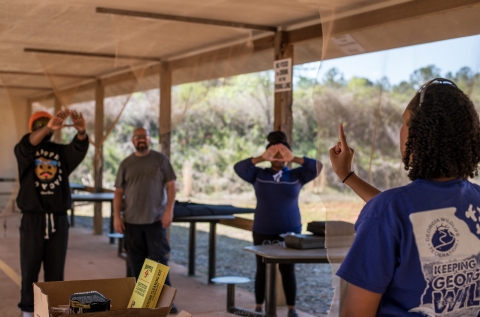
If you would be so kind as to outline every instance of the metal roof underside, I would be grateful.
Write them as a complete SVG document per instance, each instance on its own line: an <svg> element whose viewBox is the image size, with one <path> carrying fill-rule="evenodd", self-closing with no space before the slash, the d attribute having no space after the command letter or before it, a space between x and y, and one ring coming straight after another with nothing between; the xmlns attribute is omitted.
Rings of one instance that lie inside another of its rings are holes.
<svg viewBox="0 0 480 317"><path fill-rule="evenodd" d="M345 53L332 39L349 34L366 53L471 35L480 34L480 1L466 0L367 0L341 0L337 1L317 0L241 0L135 0L82 0L60 1L5 0L0 3L0 96L36 100L52 99L53 91L60 93L70 87L70 103L94 99L93 89L97 80L106 86L106 97L159 87L159 62L167 63L172 72L173 85L271 69L273 60L273 38L275 30L285 32L287 41L294 46L294 63L297 64L346 56L354 53ZM227 26L218 24L225 21Z"/></svg>

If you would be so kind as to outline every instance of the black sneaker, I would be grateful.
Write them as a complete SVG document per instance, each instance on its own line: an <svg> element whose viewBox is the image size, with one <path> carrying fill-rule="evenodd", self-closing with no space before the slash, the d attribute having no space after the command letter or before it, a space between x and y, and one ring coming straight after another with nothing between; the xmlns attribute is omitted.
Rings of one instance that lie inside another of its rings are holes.
<svg viewBox="0 0 480 317"><path fill-rule="evenodd" d="M293 308L289 310L288 313L287 317L298 317L298 314L297 314L295 309Z"/></svg>
<svg viewBox="0 0 480 317"><path fill-rule="evenodd" d="M178 312L178 308L174 305L176 304L172 303L172 307L169 313L170 314L177 314Z"/></svg>

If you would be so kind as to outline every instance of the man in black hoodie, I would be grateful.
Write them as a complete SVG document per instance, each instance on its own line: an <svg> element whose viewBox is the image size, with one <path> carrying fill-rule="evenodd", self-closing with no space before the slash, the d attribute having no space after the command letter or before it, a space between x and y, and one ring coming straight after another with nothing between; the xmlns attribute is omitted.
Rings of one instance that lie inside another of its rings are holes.
<svg viewBox="0 0 480 317"><path fill-rule="evenodd" d="M15 147L14 151L17 159L19 175L20 187L16 202L22 213L20 229L20 257L22 281L21 290L21 300L18 305L24 316L31 316L34 310L33 283L38 281L38 275L43 261L44 281L60 281L64 279L64 270L68 240L69 223L66 211L71 208L71 195L68 176L81 162L86 155L89 145L85 122L81 113L64 109L52 117L48 112L36 112L31 116L29 125L32 132L25 135ZM74 126L77 130L77 134L69 145L56 144L50 141L54 131L60 130L65 127L64 122L70 116Z"/></svg>

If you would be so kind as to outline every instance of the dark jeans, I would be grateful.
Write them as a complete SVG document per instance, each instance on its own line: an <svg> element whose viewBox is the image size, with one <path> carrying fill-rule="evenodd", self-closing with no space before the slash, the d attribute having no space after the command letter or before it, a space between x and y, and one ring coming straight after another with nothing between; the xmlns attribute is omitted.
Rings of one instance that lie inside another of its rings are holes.
<svg viewBox="0 0 480 317"><path fill-rule="evenodd" d="M295 306L296 292L296 282L294 264L279 264L279 268L282 278L282 282L287 304L289 306ZM262 262L262 257L257 255L256 260L257 268L255 282L255 295L257 304L263 304L265 297L266 268L266 264ZM273 240L284 241L279 235L264 235L253 232L253 241L254 245L262 245L265 240L275 241Z"/></svg>
<svg viewBox="0 0 480 317"><path fill-rule="evenodd" d="M21 300L18 306L22 311L29 312L34 312L34 301L33 288L32 284L38 282L38 277L42 262L44 270L44 282L57 281L62 281L64 278L64 271L68 241L68 234L69 224L67 215L54 215L53 219L55 232L52 232L52 225L49 221L47 222L45 214L41 214L23 213L20 228L20 258L22 282L21 283ZM45 240L47 224L48 226L49 238Z"/></svg>
<svg viewBox="0 0 480 317"><path fill-rule="evenodd" d="M170 247L166 235L166 229L162 228L162 223L160 221L152 224L140 225L125 223L124 241L127 254L127 258L129 262L132 276L136 278L139 276L146 258L168 265L167 255L170 251ZM165 284L171 286L168 273Z"/></svg>

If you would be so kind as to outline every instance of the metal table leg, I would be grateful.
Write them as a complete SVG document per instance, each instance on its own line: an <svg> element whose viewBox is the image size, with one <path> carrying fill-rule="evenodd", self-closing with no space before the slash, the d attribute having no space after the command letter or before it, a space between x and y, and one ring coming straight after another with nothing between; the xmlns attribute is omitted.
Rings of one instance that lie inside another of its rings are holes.
<svg viewBox="0 0 480 317"><path fill-rule="evenodd" d="M194 276L195 274L195 260L196 240L196 225L195 221L190 223L189 242L189 250L188 271L188 275L190 276Z"/></svg>
<svg viewBox="0 0 480 317"><path fill-rule="evenodd" d="M227 284L227 311L234 313L235 307L235 284ZM210 279L209 282L211 282Z"/></svg>
<svg viewBox="0 0 480 317"><path fill-rule="evenodd" d="M276 310L276 271L277 263L266 263L266 280L265 313L265 317L277 317Z"/></svg>
<svg viewBox="0 0 480 317"><path fill-rule="evenodd" d="M70 226L73 227L74 227L74 202L72 202L71 208L70 212L71 210L70 219Z"/></svg>
<svg viewBox="0 0 480 317"><path fill-rule="evenodd" d="M113 201L110 202L111 207L110 224L110 234L113 234L115 232L114 229L114 212ZM110 240L110 244L114 244L115 240L115 239L111 237Z"/></svg>
<svg viewBox="0 0 480 317"><path fill-rule="evenodd" d="M210 280L215 277L216 273L216 222L212 221L211 223L210 221L209 242L209 252L208 273L208 282L209 284L214 283Z"/></svg>

